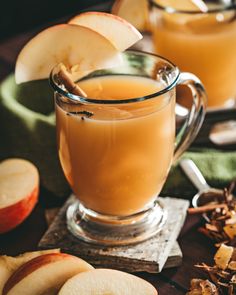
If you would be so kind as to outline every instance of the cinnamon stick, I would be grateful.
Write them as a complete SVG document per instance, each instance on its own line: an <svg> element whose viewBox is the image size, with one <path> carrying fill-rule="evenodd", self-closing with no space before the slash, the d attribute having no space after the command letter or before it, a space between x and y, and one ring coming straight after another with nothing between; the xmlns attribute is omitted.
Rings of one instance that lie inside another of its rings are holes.
<svg viewBox="0 0 236 295"><path fill-rule="evenodd" d="M73 94L80 96L87 97L87 94L75 83L74 82L71 78L69 73L65 66L66 65L60 64L60 69L58 73L58 77L65 87L67 91Z"/></svg>
<svg viewBox="0 0 236 295"><path fill-rule="evenodd" d="M188 211L189 214L200 214L215 210L215 209L220 208L220 209L223 208L227 209L227 205L225 204L208 204L210 205L206 205L195 208L189 208Z"/></svg>

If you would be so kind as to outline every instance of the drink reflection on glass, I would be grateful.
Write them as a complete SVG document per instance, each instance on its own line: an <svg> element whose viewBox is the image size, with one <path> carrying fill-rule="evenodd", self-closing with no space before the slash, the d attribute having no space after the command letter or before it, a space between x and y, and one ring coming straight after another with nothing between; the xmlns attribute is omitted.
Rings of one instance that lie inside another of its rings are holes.
<svg viewBox="0 0 236 295"><path fill-rule="evenodd" d="M157 202L157 196L160 192L165 181L172 163L190 144L201 126L204 115L205 95L203 88L198 79L193 75L179 72L178 68L163 58L153 55L139 52L129 51L123 54L124 66L110 70L97 71L82 79L78 84L88 96L88 98L76 96L67 92L57 81L57 68L51 73L51 84L55 91L58 149L60 161L65 175L78 201L68 208L67 219L68 226L74 235L86 241L102 244L114 245L136 243L152 236L162 228L166 215L164 208ZM184 127L181 138L175 144L175 86L180 83L189 85L195 98L193 109Z"/></svg>
<svg viewBox="0 0 236 295"><path fill-rule="evenodd" d="M203 12L193 5L191 0L187 1L174 1L150 0L151 6L150 18L155 50L159 54L171 60L179 67L181 71L190 71L199 77L205 86L208 96L208 107L220 107L230 105L235 97L236 93L236 9L236 5L234 1L204 1L207 6L207 12Z"/></svg>

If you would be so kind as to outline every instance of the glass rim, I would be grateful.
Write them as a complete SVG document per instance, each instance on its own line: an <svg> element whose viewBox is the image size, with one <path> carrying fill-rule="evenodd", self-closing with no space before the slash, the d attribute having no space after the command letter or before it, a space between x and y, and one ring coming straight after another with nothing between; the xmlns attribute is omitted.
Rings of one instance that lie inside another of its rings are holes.
<svg viewBox="0 0 236 295"><path fill-rule="evenodd" d="M206 12L197 10L188 10L176 9L172 7L168 6L163 6L155 2L155 0L149 0L150 4L168 13L173 13L190 14L194 15L199 14L208 14L219 13L225 11L234 10L236 9L236 5L235 1L231 3L227 4L229 5L226 4L220 8L212 9L210 9L207 11ZM236 14L236 11L235 12Z"/></svg>
<svg viewBox="0 0 236 295"><path fill-rule="evenodd" d="M156 54L143 51L135 50L127 50L121 53L131 52L129 53L131 53L147 55L155 57L165 61L169 63L177 73L176 76L171 83L161 90L141 97L137 97L125 99L114 100L108 99L97 99L85 97L73 94L65 90L57 84L54 78L54 74L53 72L57 65L53 68L50 74L49 81L50 84L54 91L67 98L72 102L70 103L79 103L103 105L114 105L139 102L158 97L168 92L176 86L179 79L180 74L180 70L177 66L167 59L161 56ZM143 77L143 76L132 75L126 74L122 74L118 73L117 75L132 76Z"/></svg>

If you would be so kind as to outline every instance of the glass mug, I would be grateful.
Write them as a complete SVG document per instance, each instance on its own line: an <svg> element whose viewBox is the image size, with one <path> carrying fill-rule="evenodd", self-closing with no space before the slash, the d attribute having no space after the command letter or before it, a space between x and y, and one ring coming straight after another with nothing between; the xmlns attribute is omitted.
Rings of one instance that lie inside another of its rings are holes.
<svg viewBox="0 0 236 295"><path fill-rule="evenodd" d="M167 217L165 209L159 202L157 197L160 192L167 177L171 165L186 149L196 136L203 121L205 112L206 96L202 85L197 77L189 73L180 73L177 67L167 60L155 55L136 51L128 51L122 53L124 62L121 67L97 71L78 81L78 85L86 92L89 98L81 97L67 92L60 83L58 79L58 70L56 66L51 73L50 82L55 92L56 123L59 158L65 175L76 197L75 202L67 209L67 224L70 231L77 237L85 241L105 245L121 245L140 242L147 239L160 231ZM189 115L181 131L175 141L175 88L177 84L185 84L191 89L193 97L193 105Z"/></svg>
<svg viewBox="0 0 236 295"><path fill-rule="evenodd" d="M208 107L212 108L232 106L235 104L236 86L236 5L234 1L204 1L208 7L208 12L204 13L200 11L186 10L180 10L167 6L167 2L160 0L149 0L150 4L150 25L152 32L155 52L169 59L179 67L181 71L189 71L198 76L205 86L208 97Z"/></svg>

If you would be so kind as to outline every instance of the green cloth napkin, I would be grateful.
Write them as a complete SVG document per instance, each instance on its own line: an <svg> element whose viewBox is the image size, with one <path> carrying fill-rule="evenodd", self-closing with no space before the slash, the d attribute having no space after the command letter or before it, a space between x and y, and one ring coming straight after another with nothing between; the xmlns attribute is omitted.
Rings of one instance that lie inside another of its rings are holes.
<svg viewBox="0 0 236 295"><path fill-rule="evenodd" d="M59 197L63 197L68 195L70 190L62 172L57 155L56 144L55 119L54 110L53 93L47 81L36 81L19 85L15 84L14 76L10 75L2 83L0 87L0 160L10 157L21 157L32 161L38 168L40 172L41 184L47 189ZM200 169L208 182L213 186L220 187L225 187L234 178L236 178L236 152L230 152L201 149L197 149L185 153L184 157L192 159ZM195 192L194 188L184 175L177 164L171 170L167 182L163 189L162 194L167 194L171 196L186 196L191 197Z"/></svg>
<svg viewBox="0 0 236 295"><path fill-rule="evenodd" d="M199 149L191 149L187 152L185 152L182 158L187 158L193 160L202 173L209 185L214 187L223 188L228 186L230 182L236 178L236 151L223 151L212 149L197 148ZM193 196L196 192L195 188L185 175L177 163L171 170L168 177L167 181L163 189L162 193L167 194L173 196L185 197L189 197Z"/></svg>

